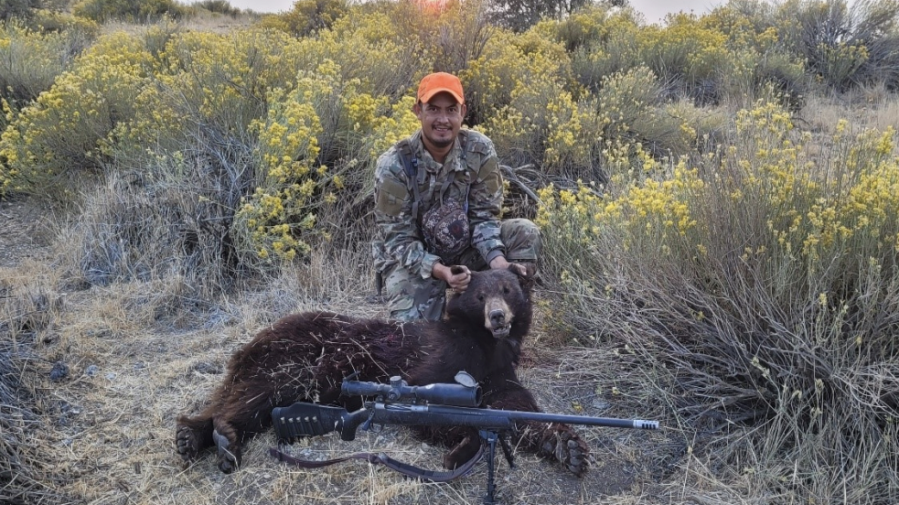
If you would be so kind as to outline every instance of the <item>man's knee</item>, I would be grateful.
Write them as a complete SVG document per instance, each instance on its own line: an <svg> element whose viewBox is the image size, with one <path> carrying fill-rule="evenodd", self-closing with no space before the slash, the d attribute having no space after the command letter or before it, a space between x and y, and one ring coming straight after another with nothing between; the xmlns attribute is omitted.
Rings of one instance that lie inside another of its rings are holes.
<svg viewBox="0 0 899 505"><path fill-rule="evenodd" d="M386 295L391 318L403 321L412 321L421 319L432 320L439 320L442 316L445 297L446 284L435 279L421 279L404 270L396 269L385 274L385 283Z"/></svg>
<svg viewBox="0 0 899 505"><path fill-rule="evenodd" d="M444 307L444 299L430 298L423 303L415 303L414 299L411 303L400 303L396 305L390 304L390 318L396 320L407 322L419 320L425 320L436 321L441 319Z"/></svg>
<svg viewBox="0 0 899 505"><path fill-rule="evenodd" d="M540 256L541 250L541 242L540 231L536 224L529 220L521 218L516 218L503 221L501 227L501 238L506 248L506 256L509 261L517 262L536 262Z"/></svg>

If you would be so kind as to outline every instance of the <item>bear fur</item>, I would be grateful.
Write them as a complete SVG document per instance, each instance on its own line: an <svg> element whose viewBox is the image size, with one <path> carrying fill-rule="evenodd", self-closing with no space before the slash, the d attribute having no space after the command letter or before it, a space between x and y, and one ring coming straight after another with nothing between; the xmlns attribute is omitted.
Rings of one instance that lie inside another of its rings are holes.
<svg viewBox="0 0 899 505"><path fill-rule="evenodd" d="M328 312L309 312L287 316L261 331L231 358L224 382L214 391L207 407L197 417L179 416L176 428L176 449L185 462L193 461L208 447L217 446L218 467L227 474L241 466L243 443L271 426L271 409L303 401L342 406L351 412L363 406L360 398L341 396L341 380L355 373L357 380L387 383L391 376L401 376L410 386L452 382L460 369L469 372L483 388L483 407L509 410L540 411L531 393L520 383L515 372L523 341L532 323L531 281L513 269L473 272L468 289L448 299L444 320L406 322L360 319ZM567 425L552 423L518 422L512 440L520 448L557 460L579 476L587 470L590 461L588 445ZM442 462L448 468L455 468L474 456L481 442L476 429L465 427L431 429L421 426L419 433L432 442L442 443L451 448Z"/></svg>

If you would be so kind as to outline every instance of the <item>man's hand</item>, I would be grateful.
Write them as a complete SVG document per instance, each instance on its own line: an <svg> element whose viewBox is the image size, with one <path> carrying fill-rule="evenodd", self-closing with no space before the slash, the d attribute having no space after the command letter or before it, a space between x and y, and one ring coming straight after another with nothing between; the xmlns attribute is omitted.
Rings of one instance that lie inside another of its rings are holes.
<svg viewBox="0 0 899 505"><path fill-rule="evenodd" d="M436 263L433 268L432 272L432 276L438 279L444 280L455 292L463 292L468 286L471 278L469 269L461 265L456 265L449 267L440 263Z"/></svg>
<svg viewBox="0 0 899 505"><path fill-rule="evenodd" d="M527 271L525 266L520 264L513 263L509 263L504 256L498 256L490 262L490 269L508 269L509 266L512 265L517 269L522 276L527 276Z"/></svg>

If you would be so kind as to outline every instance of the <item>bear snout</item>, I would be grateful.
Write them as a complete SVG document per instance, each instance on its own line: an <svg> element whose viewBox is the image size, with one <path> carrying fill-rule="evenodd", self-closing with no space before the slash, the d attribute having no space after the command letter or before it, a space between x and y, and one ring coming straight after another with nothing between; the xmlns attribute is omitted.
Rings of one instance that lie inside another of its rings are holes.
<svg viewBox="0 0 899 505"><path fill-rule="evenodd" d="M505 319L505 313L501 310L492 310L489 316L491 323L494 328L504 325Z"/></svg>
<svg viewBox="0 0 899 505"><path fill-rule="evenodd" d="M485 328L491 331L494 337L498 338L507 337L511 329L512 313L504 299L500 298L491 298L485 305Z"/></svg>

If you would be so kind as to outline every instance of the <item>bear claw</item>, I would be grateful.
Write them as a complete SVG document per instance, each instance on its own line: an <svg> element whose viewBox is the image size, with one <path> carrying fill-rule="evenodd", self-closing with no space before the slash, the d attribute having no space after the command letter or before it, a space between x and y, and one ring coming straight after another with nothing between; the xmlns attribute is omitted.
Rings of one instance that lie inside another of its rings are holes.
<svg viewBox="0 0 899 505"><path fill-rule="evenodd" d="M186 463L196 459L199 452L199 441L192 429L186 426L182 426L178 428L176 435L176 448L183 461Z"/></svg>
<svg viewBox="0 0 899 505"><path fill-rule="evenodd" d="M588 469L592 460L588 445L575 433L569 429L558 431L548 438L543 445L543 451L553 456L573 473L579 476L583 475Z"/></svg>

